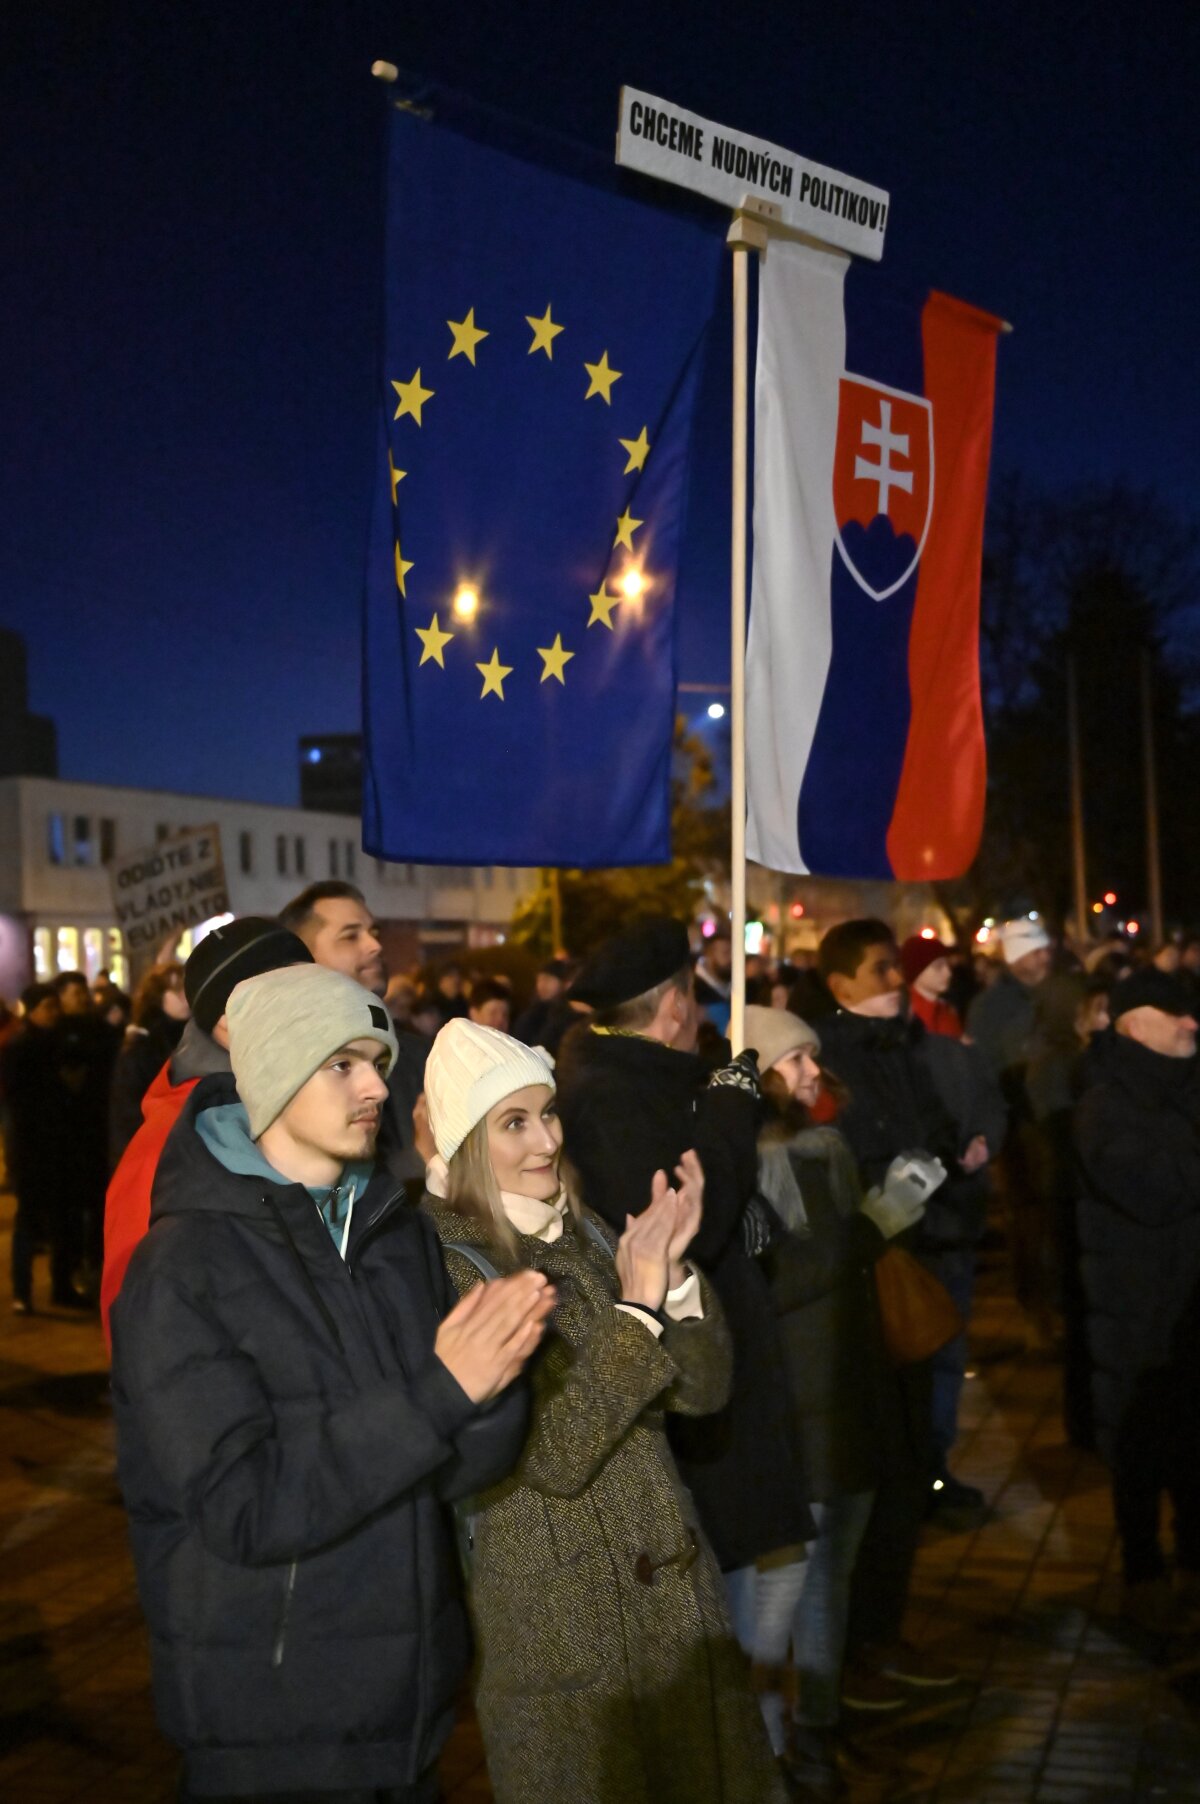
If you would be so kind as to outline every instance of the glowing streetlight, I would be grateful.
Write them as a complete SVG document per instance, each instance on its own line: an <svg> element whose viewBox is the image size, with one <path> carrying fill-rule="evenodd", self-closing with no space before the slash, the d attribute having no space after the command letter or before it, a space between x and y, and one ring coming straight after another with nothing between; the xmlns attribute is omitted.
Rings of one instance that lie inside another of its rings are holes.
<svg viewBox="0 0 1200 1804"><path fill-rule="evenodd" d="M1102 914L1104 906L1102 902L1097 902L1092 905L1092 912L1097 915Z"/></svg>
<svg viewBox="0 0 1200 1804"><path fill-rule="evenodd" d="M936 940L937 936L936 931L932 928L927 926L920 930L920 937L925 940L930 941Z"/></svg>
<svg viewBox="0 0 1200 1804"><path fill-rule="evenodd" d="M1110 891L1105 893L1103 900L1104 904L1109 907L1113 907L1117 904L1118 898L1115 892Z"/></svg>
<svg viewBox="0 0 1200 1804"><path fill-rule="evenodd" d="M464 582L459 585L455 592L452 603L453 614L461 621L468 623L474 620L478 612L480 600L478 589L474 584Z"/></svg>
<svg viewBox="0 0 1200 1804"><path fill-rule="evenodd" d="M724 705L719 702L713 702L708 705L707 712L708 718L714 721L718 721L724 718L726 711Z"/></svg>

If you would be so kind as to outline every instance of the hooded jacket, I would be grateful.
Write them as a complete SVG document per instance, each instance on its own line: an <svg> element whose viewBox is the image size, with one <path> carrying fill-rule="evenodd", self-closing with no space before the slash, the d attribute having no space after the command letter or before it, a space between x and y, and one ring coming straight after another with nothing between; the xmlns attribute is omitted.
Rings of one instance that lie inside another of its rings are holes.
<svg viewBox="0 0 1200 1804"><path fill-rule="evenodd" d="M154 1183L151 1228L135 1251L113 1312L113 1389L121 1479L142 1605L149 1623L157 1714L164 1732L184 1750L187 1789L216 1795L410 1785L434 1763L449 1731L468 1656L468 1635L445 1502L498 1481L518 1457L526 1422L525 1391L513 1387L488 1408L476 1408L432 1350L439 1321L454 1301L431 1225L408 1207L394 1180L375 1177L353 1208L344 1262L310 1192L257 1170L248 1140L242 1171L231 1171L197 1129L206 1111L238 1101L232 1077L210 1076L193 1092L165 1147Z"/></svg>

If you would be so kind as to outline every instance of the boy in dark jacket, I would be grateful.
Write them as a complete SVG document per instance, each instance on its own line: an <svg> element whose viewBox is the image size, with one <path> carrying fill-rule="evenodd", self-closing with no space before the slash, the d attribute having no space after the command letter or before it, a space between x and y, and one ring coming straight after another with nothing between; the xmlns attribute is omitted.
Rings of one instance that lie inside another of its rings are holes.
<svg viewBox="0 0 1200 1804"><path fill-rule="evenodd" d="M496 1282L455 1307L432 1228L371 1165L396 1038L386 1011L356 982L315 965L297 965L240 983L227 1007L232 1075L203 1079L169 1138L155 1181L151 1229L135 1252L112 1315L118 1459L142 1601L150 1627L159 1724L184 1751L184 1798L239 1800L297 1793L314 1800L429 1800L436 1795L434 1769L466 1667L468 1639L445 1503L499 1480L517 1459L526 1420L522 1394L509 1388L537 1343L554 1294L535 1272Z"/></svg>

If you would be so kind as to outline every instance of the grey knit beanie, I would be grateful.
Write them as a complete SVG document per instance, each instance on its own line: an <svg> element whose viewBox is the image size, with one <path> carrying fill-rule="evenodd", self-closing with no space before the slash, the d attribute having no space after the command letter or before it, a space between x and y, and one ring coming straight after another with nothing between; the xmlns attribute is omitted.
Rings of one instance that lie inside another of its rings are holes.
<svg viewBox="0 0 1200 1804"><path fill-rule="evenodd" d="M355 1040L373 1039L389 1051L389 1071L399 1052L389 1013L370 992L346 976L316 964L299 964L267 972L239 983L230 996L226 1009L230 1059L240 1098L246 1107L252 1139L259 1137L328 1058Z"/></svg>
<svg viewBox="0 0 1200 1804"><path fill-rule="evenodd" d="M789 1053L803 1046L811 1048L815 1055L820 1049L819 1036L806 1022L789 1011L748 1004L745 1010L744 1038L746 1046L758 1050L760 1071L765 1072Z"/></svg>

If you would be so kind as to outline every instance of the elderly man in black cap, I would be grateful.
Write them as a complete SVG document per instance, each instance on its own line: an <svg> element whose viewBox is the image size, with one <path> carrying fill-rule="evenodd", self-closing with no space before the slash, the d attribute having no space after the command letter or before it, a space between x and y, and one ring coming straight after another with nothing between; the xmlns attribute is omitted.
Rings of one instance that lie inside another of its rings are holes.
<svg viewBox="0 0 1200 1804"><path fill-rule="evenodd" d="M1111 1468L1114 1510L1122 1551L1126 1615L1152 1633L1173 1634L1195 1627L1200 1604L1200 1431L1195 1404L1196 1373L1200 1352L1200 1100L1196 1058L1197 1022L1181 980L1150 967L1117 984L1111 997L1112 1027L1094 1041L1087 1063L1089 1081L1076 1109L1075 1132L1082 1179L1079 1218L1083 1281L1087 1302L1097 1442ZM1159 1537L1160 1504L1165 1490L1174 1506L1176 1590L1168 1582Z"/></svg>
<svg viewBox="0 0 1200 1804"><path fill-rule="evenodd" d="M632 928L602 945L580 971L569 994L596 1011L565 1038L560 1054L558 1095L567 1155L579 1176L583 1200L621 1233L634 1200L647 1197L656 1170L671 1174L689 1147L697 1151L705 1174L704 1221L689 1254L708 1275L727 1316L735 1345L732 1400L720 1414L677 1424L671 1442L730 1587L735 1624L744 1646L751 1641L756 1567L802 1557L803 1543L815 1536L799 1461L770 1292L756 1259L767 1225L753 1199L757 1181L756 1128L757 1076L753 1059L735 1059L709 1077L696 1053L699 1019L686 929L673 920L656 920Z"/></svg>

